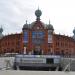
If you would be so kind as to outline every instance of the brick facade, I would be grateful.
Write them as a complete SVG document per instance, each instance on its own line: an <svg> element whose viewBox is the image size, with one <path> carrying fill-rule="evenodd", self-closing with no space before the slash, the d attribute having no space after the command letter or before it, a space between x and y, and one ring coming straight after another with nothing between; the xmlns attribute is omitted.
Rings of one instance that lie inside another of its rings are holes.
<svg viewBox="0 0 75 75"><path fill-rule="evenodd" d="M46 35L45 33L45 37L44 40L45 38L45 43L44 43L41 45L40 46L41 50L43 50L43 54L55 54L60 55L58 54L63 55L61 54L67 55L71 55L69 54L74 55L75 53L75 42L72 37L70 37L63 35L53 34L52 37L53 42L52 43L48 43L48 33L49 32L45 31ZM21 34L13 34L5 36L1 39L0 40L0 54L7 53L23 53L24 51L24 44L23 37L23 33L19 33ZM32 44L32 37L31 39L32 36L30 30L29 32L29 40L28 38L29 41L26 47L27 51L27 55L29 52L33 52L31 51L35 49L35 45Z"/></svg>
<svg viewBox="0 0 75 75"><path fill-rule="evenodd" d="M40 21L40 17L42 13L39 9L35 11L36 19L37 20L31 23L32 24L27 24L27 22L26 20L26 24L24 24L22 31L22 33L16 34L7 35L0 39L0 54L9 53L24 53L24 47L26 51L26 54L36 54L36 52L39 54L49 54L64 55L74 55L75 53L75 40L71 37L70 37L63 35L56 34L54 33L54 29L52 25L51 26L50 21L48 25L43 23L44 22Z"/></svg>

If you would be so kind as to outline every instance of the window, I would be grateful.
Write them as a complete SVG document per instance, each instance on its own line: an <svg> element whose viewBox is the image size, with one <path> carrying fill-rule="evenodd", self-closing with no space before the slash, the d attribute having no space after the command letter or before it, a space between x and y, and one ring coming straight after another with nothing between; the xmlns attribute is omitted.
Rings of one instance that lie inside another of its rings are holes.
<svg viewBox="0 0 75 75"><path fill-rule="evenodd" d="M61 55L64 55L64 50L61 50Z"/></svg>
<svg viewBox="0 0 75 75"><path fill-rule="evenodd" d="M51 47L50 43L49 45L48 43L48 47Z"/></svg>
<svg viewBox="0 0 75 75"><path fill-rule="evenodd" d="M36 44L40 44L43 43L44 39L44 32L40 31L33 31L32 34L32 43Z"/></svg>
<svg viewBox="0 0 75 75"><path fill-rule="evenodd" d="M36 32L32 32L32 38L36 38L37 33Z"/></svg>
<svg viewBox="0 0 75 75"><path fill-rule="evenodd" d="M48 35L48 43L52 43L52 35Z"/></svg>
<svg viewBox="0 0 75 75"><path fill-rule="evenodd" d="M36 32L38 31L33 31L32 34L32 38L43 38L44 36L44 32L40 31Z"/></svg>
<svg viewBox="0 0 75 75"><path fill-rule="evenodd" d="M28 32L24 32L24 42L27 43L28 43Z"/></svg>
<svg viewBox="0 0 75 75"><path fill-rule="evenodd" d="M60 52L59 51L55 51L56 56L57 55L60 55Z"/></svg>
<svg viewBox="0 0 75 75"><path fill-rule="evenodd" d="M56 42L56 46L59 46L59 42Z"/></svg>

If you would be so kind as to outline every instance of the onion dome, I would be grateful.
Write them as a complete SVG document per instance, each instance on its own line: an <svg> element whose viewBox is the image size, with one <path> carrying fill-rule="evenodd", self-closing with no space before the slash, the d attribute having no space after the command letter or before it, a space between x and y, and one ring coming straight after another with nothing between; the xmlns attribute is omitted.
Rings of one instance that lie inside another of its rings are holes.
<svg viewBox="0 0 75 75"><path fill-rule="evenodd" d="M1 26L0 31L0 40L3 36L2 31L3 33L3 28Z"/></svg>
<svg viewBox="0 0 75 75"><path fill-rule="evenodd" d="M26 21L26 24L23 25L23 29L28 29L29 27L27 23L27 19Z"/></svg>
<svg viewBox="0 0 75 75"><path fill-rule="evenodd" d="M1 26L0 31L1 34L3 32L3 28Z"/></svg>
<svg viewBox="0 0 75 75"><path fill-rule="evenodd" d="M75 29L74 27L73 34L74 32L73 38L75 41Z"/></svg>
<svg viewBox="0 0 75 75"><path fill-rule="evenodd" d="M38 7L38 10L35 11L35 14L37 18L37 20L40 20L40 16L42 15L41 9L40 11Z"/></svg>
<svg viewBox="0 0 75 75"><path fill-rule="evenodd" d="M40 29L45 28L45 24L44 23L40 21L40 17L42 14L41 10L39 10L39 7L35 12L36 17L36 21L32 22L29 26L30 29L34 29L32 28L36 29Z"/></svg>
<svg viewBox="0 0 75 75"><path fill-rule="evenodd" d="M73 32L75 36L75 27L73 31Z"/></svg>
<svg viewBox="0 0 75 75"><path fill-rule="evenodd" d="M50 24L50 20L48 26L47 24L47 29L50 30L54 30L53 26Z"/></svg>

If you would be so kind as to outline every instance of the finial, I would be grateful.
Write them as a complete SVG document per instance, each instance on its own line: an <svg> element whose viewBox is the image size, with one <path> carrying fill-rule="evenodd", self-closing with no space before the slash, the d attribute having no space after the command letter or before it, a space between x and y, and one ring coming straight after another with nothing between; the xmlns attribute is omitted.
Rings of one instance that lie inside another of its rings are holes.
<svg viewBox="0 0 75 75"><path fill-rule="evenodd" d="M50 18L49 20L49 26L50 24Z"/></svg>
<svg viewBox="0 0 75 75"><path fill-rule="evenodd" d="M75 26L73 32L75 36Z"/></svg>
<svg viewBox="0 0 75 75"><path fill-rule="evenodd" d="M27 21L26 19L26 23L27 25Z"/></svg>
<svg viewBox="0 0 75 75"><path fill-rule="evenodd" d="M39 9L39 4L38 6L38 11Z"/></svg>
<svg viewBox="0 0 75 75"><path fill-rule="evenodd" d="M2 24L0 28L0 33L4 32L3 31Z"/></svg>

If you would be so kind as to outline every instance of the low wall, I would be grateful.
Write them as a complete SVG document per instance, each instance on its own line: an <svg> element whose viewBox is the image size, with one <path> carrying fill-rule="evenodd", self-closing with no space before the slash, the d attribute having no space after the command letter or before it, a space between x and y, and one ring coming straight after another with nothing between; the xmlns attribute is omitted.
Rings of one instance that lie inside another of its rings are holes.
<svg viewBox="0 0 75 75"><path fill-rule="evenodd" d="M0 75L75 75L75 72L69 72L67 71L65 72L61 71L63 72L57 71L22 71L16 70L18 71L12 70L13 71L9 70L4 70L6 71L0 71Z"/></svg>
<svg viewBox="0 0 75 75"><path fill-rule="evenodd" d="M9 66L9 63L10 63L11 66L13 65L13 62L14 62L14 57L0 57L0 70L5 68L6 66ZM9 61L10 61L10 62ZM9 63L8 63L9 62Z"/></svg>

